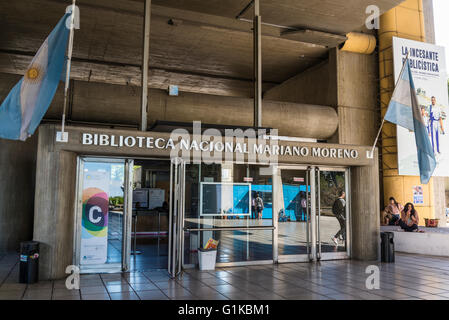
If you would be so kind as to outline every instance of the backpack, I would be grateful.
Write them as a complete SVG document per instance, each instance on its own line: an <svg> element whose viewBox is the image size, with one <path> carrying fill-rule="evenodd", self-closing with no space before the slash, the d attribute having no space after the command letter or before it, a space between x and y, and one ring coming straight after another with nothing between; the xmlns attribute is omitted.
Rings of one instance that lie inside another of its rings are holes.
<svg viewBox="0 0 449 320"><path fill-rule="evenodd" d="M258 196L255 200L256 207L258 208L262 208L263 206L263 200L259 197Z"/></svg>
<svg viewBox="0 0 449 320"><path fill-rule="evenodd" d="M342 216L344 211L344 207L342 202L340 198L337 198L334 202L332 208L332 213L337 217L338 217Z"/></svg>

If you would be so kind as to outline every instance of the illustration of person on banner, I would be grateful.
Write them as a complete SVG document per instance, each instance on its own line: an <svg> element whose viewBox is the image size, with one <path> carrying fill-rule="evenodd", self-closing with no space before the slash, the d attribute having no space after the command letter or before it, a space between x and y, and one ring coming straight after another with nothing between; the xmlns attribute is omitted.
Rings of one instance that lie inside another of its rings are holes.
<svg viewBox="0 0 449 320"><path fill-rule="evenodd" d="M444 135L445 133L443 123L443 117L441 109L436 103L436 99L434 95L431 98L431 104L429 107L429 128L432 145L433 150L435 154L440 154L440 134Z"/></svg>

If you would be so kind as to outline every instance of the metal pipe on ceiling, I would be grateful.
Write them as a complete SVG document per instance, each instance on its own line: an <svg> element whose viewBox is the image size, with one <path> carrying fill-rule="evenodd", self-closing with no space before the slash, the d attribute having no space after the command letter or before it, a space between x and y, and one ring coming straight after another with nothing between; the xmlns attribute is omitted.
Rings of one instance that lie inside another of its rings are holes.
<svg viewBox="0 0 449 320"><path fill-rule="evenodd" d="M351 32L346 35L347 39L340 50L344 51L351 52L369 55L373 53L376 47L377 40L375 36L370 34L366 34L354 32Z"/></svg>

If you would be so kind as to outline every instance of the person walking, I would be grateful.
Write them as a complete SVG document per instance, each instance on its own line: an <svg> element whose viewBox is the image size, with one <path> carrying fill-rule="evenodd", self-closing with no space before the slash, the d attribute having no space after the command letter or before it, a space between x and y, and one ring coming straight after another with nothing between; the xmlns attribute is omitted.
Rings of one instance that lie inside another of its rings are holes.
<svg viewBox="0 0 449 320"><path fill-rule="evenodd" d="M345 211L346 205L345 194L344 190L339 192L339 197L335 200L333 205L332 208L332 212L337 219L340 225L340 229L335 235L332 239L332 240L337 247L339 243L338 241L340 240L344 241L346 237L346 222Z"/></svg>
<svg viewBox="0 0 449 320"><path fill-rule="evenodd" d="M300 203L302 212L301 211L302 218L301 216L301 221L306 221L307 211L307 199L306 194L305 192L301 192L301 194L300 199L301 199Z"/></svg>
<svg viewBox="0 0 449 320"><path fill-rule="evenodd" d="M259 193L257 193L255 200L256 209L256 213L257 217L259 220L262 219L263 214L263 210L264 206L263 199L261 198Z"/></svg>

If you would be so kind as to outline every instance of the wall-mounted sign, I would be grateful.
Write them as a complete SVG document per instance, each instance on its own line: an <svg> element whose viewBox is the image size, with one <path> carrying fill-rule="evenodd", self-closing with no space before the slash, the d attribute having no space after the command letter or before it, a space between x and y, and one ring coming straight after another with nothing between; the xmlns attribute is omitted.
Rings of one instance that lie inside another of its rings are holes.
<svg viewBox="0 0 449 320"><path fill-rule="evenodd" d="M303 182L306 180L302 177L293 177L293 181L296 182Z"/></svg>
<svg viewBox="0 0 449 320"><path fill-rule="evenodd" d="M423 204L424 202L423 194L423 190L422 186L418 185L419 186L413 186L413 203L416 204Z"/></svg>
<svg viewBox="0 0 449 320"><path fill-rule="evenodd" d="M449 176L449 119L446 118L449 111L448 104L448 92L445 53L445 48L431 44L394 37L393 41L394 63L394 71L396 82L402 68L403 62L408 54L411 69L418 100L429 138L435 154L437 165L433 175L436 176ZM414 133L397 125L398 167L399 175L412 175L419 176L418 160Z"/></svg>
<svg viewBox="0 0 449 320"><path fill-rule="evenodd" d="M243 180L245 182L253 182L253 178L251 177L244 177Z"/></svg>
<svg viewBox="0 0 449 320"><path fill-rule="evenodd" d="M101 264L106 263L107 258L109 207L109 189L111 172L107 165L92 163L85 163L83 184L82 203L82 219L81 234L80 257L81 257L80 264L84 265L91 264Z"/></svg>
<svg viewBox="0 0 449 320"><path fill-rule="evenodd" d="M213 141L205 140L198 141L194 139L182 139L175 141L171 138L135 136L132 135L128 136L108 134L100 134L82 133L82 144L87 145L103 147L130 148L161 149L169 149L173 150L211 153L212 152L225 153L248 154L278 156L292 156L322 158L349 159L359 159L359 153L357 149L343 148L334 148L315 146L295 146L265 143L253 143L226 141L226 142L211 140Z"/></svg>

